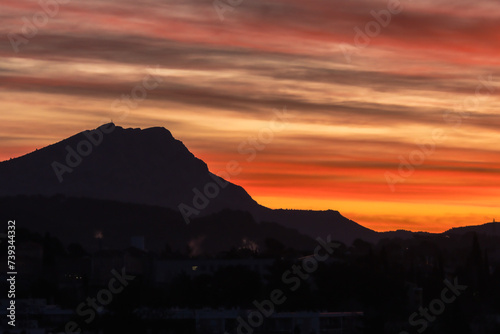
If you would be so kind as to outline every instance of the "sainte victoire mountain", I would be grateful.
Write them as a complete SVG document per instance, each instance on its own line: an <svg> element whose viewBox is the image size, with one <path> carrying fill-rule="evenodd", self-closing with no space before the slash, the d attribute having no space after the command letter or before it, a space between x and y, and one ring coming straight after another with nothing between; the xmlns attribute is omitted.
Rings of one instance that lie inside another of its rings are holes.
<svg viewBox="0 0 500 334"><path fill-rule="evenodd" d="M387 236L407 237L411 232L378 233L342 216L338 211L274 210L260 205L241 187L210 172L206 163L196 157L165 128L125 129L110 123L93 130L84 131L64 140L21 157L0 163L0 195L2 208L17 208L20 213L34 209L45 225L58 219L59 223L52 226L53 230L65 230L76 237L85 229L109 229L110 233L117 230L126 230L119 224L127 224L127 230L136 234L149 234L161 243L162 238L170 238L172 242L210 233L219 233L215 240L222 242L220 229L224 228L228 236L231 228L238 237L244 237L252 234L251 230L259 230L262 235L288 236L284 242L306 244L315 238L331 235L332 239L349 244L357 238L372 242ZM154 216L166 217L157 224L145 218L145 211ZM55 205L47 198L67 198L66 205ZM30 217L31 224L37 224L35 216ZM103 218L103 211L114 217ZM228 209L233 213L217 215ZM116 214L110 212L119 212L120 218L116 221ZM129 213L124 215L124 204ZM51 211L43 211L52 206Z"/></svg>
<svg viewBox="0 0 500 334"><path fill-rule="evenodd" d="M197 158L165 128L125 129L110 123L93 130L85 131L59 142L21 157L0 163L0 196L39 195L46 197L61 195L71 198L80 198L115 201L124 203L154 206L180 211L185 221L216 213L224 209L239 210L249 212L257 222L274 222L286 227L296 229L301 233L313 238L320 236L332 235L334 239L349 243L358 238L369 240L377 239L377 233L346 218L336 211L271 210L258 204L244 189L211 173L206 163Z"/></svg>

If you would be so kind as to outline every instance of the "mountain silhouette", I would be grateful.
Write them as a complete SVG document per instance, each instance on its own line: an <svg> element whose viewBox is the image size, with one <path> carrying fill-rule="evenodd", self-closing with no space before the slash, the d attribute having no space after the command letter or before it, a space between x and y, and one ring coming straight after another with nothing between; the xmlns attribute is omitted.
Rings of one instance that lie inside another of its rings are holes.
<svg viewBox="0 0 500 334"><path fill-rule="evenodd" d="M500 236L500 223L495 221L481 225L477 225L460 227L453 228L443 233L445 234L464 234L474 232L480 235L496 236Z"/></svg>
<svg viewBox="0 0 500 334"><path fill-rule="evenodd" d="M58 194L74 197L83 197L177 208L179 204L184 203L191 205L195 196L192 189L197 188L203 191L204 185L224 181L208 171L207 165L195 156L165 128L133 129L124 129L109 123L94 130L80 133L60 142L16 159L0 163L0 174L2 181L0 188L0 196L25 195L37 194L51 196ZM231 183L228 183L203 211L209 213L225 208L249 210L258 206L244 189ZM87 156L83 156L89 146L85 143L90 143L91 151Z"/></svg>
<svg viewBox="0 0 500 334"><path fill-rule="evenodd" d="M331 235L333 239L348 243L358 238L370 241L378 240L378 233L362 226L344 217L336 211L273 210L259 205L243 188L225 180L210 172L206 163L194 156L181 141L175 139L167 129L158 127L143 129L125 129L110 122L94 130L82 132L64 140L21 157L0 163L0 196L35 195L49 196L62 195L69 197L97 199L163 207L181 211L188 224L191 219L219 212L224 209L239 210L250 212L258 222L275 222L298 231L313 238Z"/></svg>

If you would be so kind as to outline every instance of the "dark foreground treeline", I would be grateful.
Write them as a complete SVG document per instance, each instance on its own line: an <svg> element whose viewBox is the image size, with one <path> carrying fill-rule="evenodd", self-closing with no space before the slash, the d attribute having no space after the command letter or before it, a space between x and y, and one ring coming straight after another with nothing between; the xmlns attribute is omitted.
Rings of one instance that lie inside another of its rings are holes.
<svg viewBox="0 0 500 334"><path fill-rule="evenodd" d="M235 243L223 243L205 252L203 245L208 233L187 235L183 243L164 242L162 247L151 251L139 244L116 249L107 243L114 233L110 228L101 235L90 222L88 228L82 223L78 226L80 234L96 234L90 246L77 240L56 238L57 231L40 232L52 223L38 213L37 230L25 228L17 217L16 239L18 275L15 299L34 298L73 312L69 319L62 317L60 325L32 312L40 326L64 332L65 326L71 319L83 330L95 331L104 329L104 333L146 333L146 327L152 330L169 328L171 333L193 333L196 329L192 321L145 317L145 313L176 308L252 309L270 299L275 290L281 291L280 303L273 303L274 312L321 311L338 312L364 312L363 325L356 330L360 333L447 333L499 333L500 295L500 238L493 235L478 235L474 232L441 235L415 234L407 239L383 239L375 245L358 239L351 246L333 242L321 243L288 230L285 237L278 226L269 225L270 236L250 236L242 239L235 231L221 228L229 221L245 223L248 214L229 211L202 220L197 228L207 230L212 220L221 224L215 234L234 234ZM119 293L113 293L111 301L92 315L88 300L108 288L114 271L121 272L134 276ZM3 238L0 248L2 263L6 263L8 241ZM2 292L9 289L3 276L0 282ZM20 218L37 214L35 210ZM316 250L322 259L313 258ZM82 219L73 215L68 221ZM295 245L289 240L302 240ZM106 216L106 208L98 214ZM124 233L117 228L116 234Z"/></svg>
<svg viewBox="0 0 500 334"><path fill-rule="evenodd" d="M430 312L426 333L476 333L478 326L494 334L497 329L493 315L500 313L500 272L494 238L471 233L464 235L415 237L409 240L384 240L375 245L357 239L352 246L339 245L327 260L305 269L302 257L313 252L288 248L275 239L267 238L264 249L256 250L251 247L229 250L208 258L202 254L193 257L188 244L184 252L173 251L167 244L161 253L134 251L116 251L119 259L125 254L139 259L150 269L136 270L134 280L106 306L106 310L86 327L99 329L109 321L115 326L124 326L128 329L141 325L142 321L135 311L143 306L151 309L182 308L255 308L254 302L269 300L272 290L281 289L286 300L275 307L275 311L361 311L365 313L364 328L367 333L381 333L398 332L403 329L413 333L424 327L425 314L419 312L419 308L428 309L432 305L439 310L439 304L432 301L442 298L442 292L447 286L443 279L462 287L457 298L437 314ZM100 290L107 287L106 273L102 278L95 272L108 270L107 263L100 269L99 260L109 255L108 249L92 253L75 243L67 245L53 237L30 232L22 228L17 231L17 245L22 249L18 262L19 272L16 298L40 298L74 311L89 296L96 296ZM188 270L180 272L170 279L157 281L151 268L158 264L166 265L187 262ZM192 264L223 263L226 258L239 263L224 266L193 275ZM22 254L29 254L29 247L42 249L39 270L35 270L33 255L24 259ZM246 265L264 259L273 259L265 271L256 271ZM7 242L1 242L2 254L6 254ZM419 313L413 320L413 325L408 319L415 312ZM3 292L8 289L2 279ZM31 267L23 269L23 262ZM446 297L454 296L450 291Z"/></svg>

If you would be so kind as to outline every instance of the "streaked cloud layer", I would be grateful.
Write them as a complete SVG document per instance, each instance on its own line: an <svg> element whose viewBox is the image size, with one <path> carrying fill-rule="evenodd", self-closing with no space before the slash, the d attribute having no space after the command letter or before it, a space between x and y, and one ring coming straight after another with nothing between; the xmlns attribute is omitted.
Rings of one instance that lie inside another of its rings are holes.
<svg viewBox="0 0 500 334"><path fill-rule="evenodd" d="M241 161L244 171L233 181L245 187L254 198L266 206L311 209L336 209L348 217L376 230L400 229L441 231L453 226L484 223L500 216L500 113L500 60L500 3L496 1L400 1L397 14L390 14L390 22L370 37L368 46L360 47L358 34L379 15L395 2L354 0L318 1L277 1L243 0L234 11L226 11L222 22L211 1L186 0L119 1L115 0L85 1L73 0L46 7L49 14L45 23L39 1L5 0L1 3L0 84L0 160L16 157L112 119L125 127L166 126L216 173L230 160ZM250 137L256 137L274 116L273 110L285 108L294 116L251 162L239 147ZM159 87L148 92L147 98L125 116L110 106L142 81L150 68L164 80ZM420 164L411 164L425 142L431 149ZM401 174L402 158L415 169L408 177ZM392 188L387 182L387 175L400 177ZM432 139L437 130L443 135L438 140ZM26 21L37 28L29 30Z"/></svg>

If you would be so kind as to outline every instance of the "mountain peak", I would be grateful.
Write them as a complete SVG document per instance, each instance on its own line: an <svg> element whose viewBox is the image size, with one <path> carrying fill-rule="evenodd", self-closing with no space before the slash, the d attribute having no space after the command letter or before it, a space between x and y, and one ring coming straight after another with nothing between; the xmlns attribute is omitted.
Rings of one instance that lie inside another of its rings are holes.
<svg viewBox="0 0 500 334"><path fill-rule="evenodd" d="M170 131L164 127L153 127L141 129L142 128L124 128L115 124L113 121L109 123L103 124L98 127L94 130L89 130L92 131L98 130L104 133L113 133L111 132L122 133L147 134L151 134L159 136L165 136L166 138L175 139ZM90 131L88 130L83 132Z"/></svg>
<svg viewBox="0 0 500 334"><path fill-rule="evenodd" d="M107 128L119 128L124 129L118 126L115 126L117 125L113 122L109 122L111 123L107 123L103 124L97 128L97 129L101 130Z"/></svg>
<svg viewBox="0 0 500 334"><path fill-rule="evenodd" d="M95 129L81 132L64 140L14 160L0 163L0 173L3 183L0 187L0 196L23 195L38 195L51 196L59 194L68 196L92 198L161 206L177 209L179 204L193 205L193 201L196 195L195 189L202 192L207 185L216 181L223 182L208 171L207 165L191 153L182 142L174 138L171 132L163 127L141 128L124 128L112 122L101 125ZM224 208L249 209L257 204L246 192L243 188L227 182L227 186L220 190L220 195L211 200L208 206L199 212L205 214Z"/></svg>

